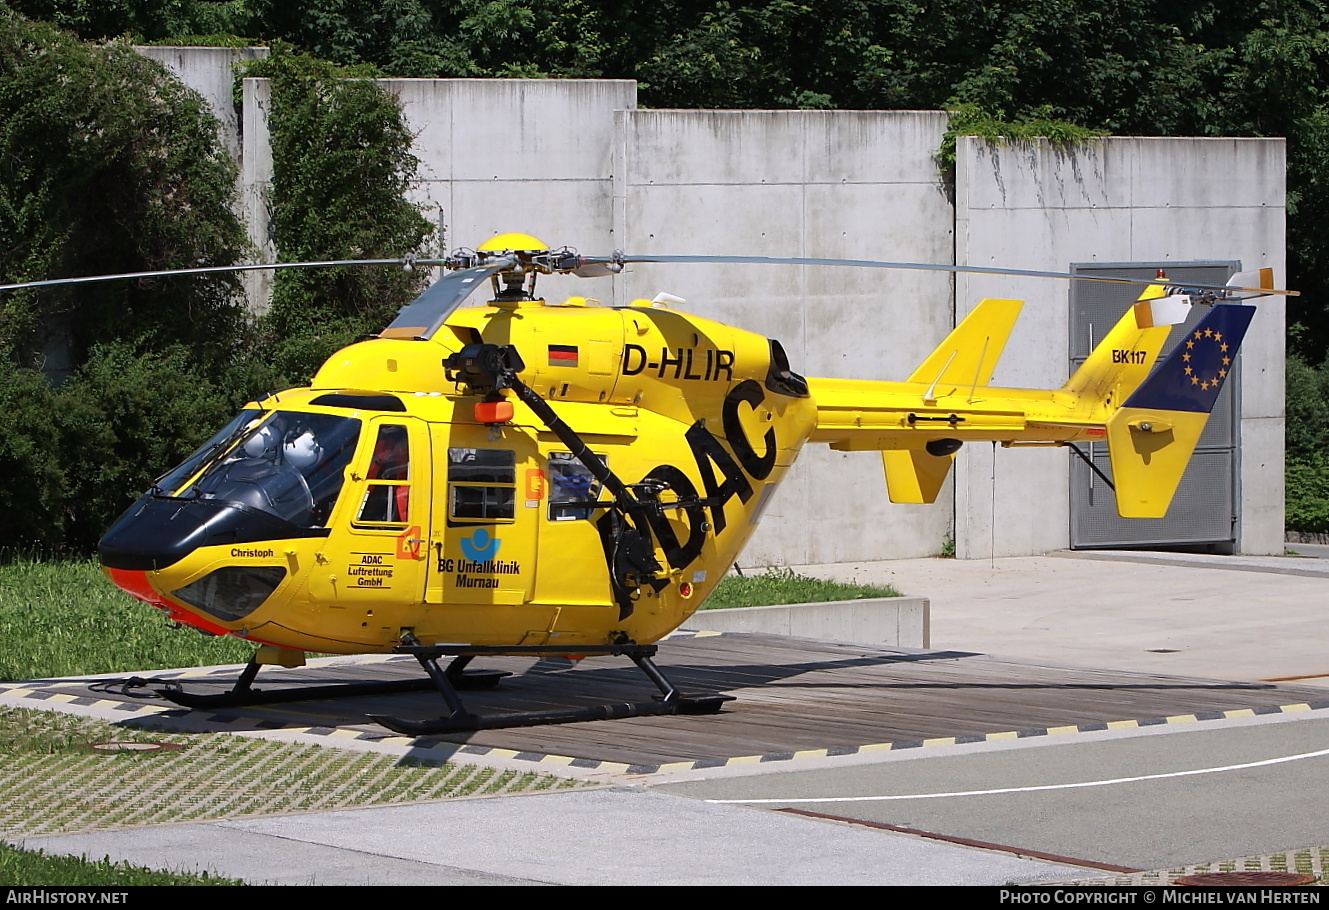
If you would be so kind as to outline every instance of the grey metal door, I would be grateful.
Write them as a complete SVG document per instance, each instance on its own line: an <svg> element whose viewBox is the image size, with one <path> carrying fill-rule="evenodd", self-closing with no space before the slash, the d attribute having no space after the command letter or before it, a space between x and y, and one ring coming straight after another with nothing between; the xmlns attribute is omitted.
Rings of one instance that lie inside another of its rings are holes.
<svg viewBox="0 0 1329 910"><path fill-rule="evenodd" d="M1158 519L1123 519L1117 514L1113 492L1078 459L1073 459L1071 473L1071 546L1076 549L1210 545L1216 550L1230 552L1236 539L1237 459L1235 436L1239 411L1238 382L1230 381L1225 385L1165 517ZM1071 285L1070 350L1073 371L1135 300L1140 289L1127 286L1076 281ZM1169 279L1210 284L1224 284L1241 266L1235 262L1085 264L1071 266L1076 274L1150 279L1162 268ZM1203 315L1203 308L1196 307L1185 325L1174 327L1161 354L1165 355ZM1108 477L1112 476L1105 443L1092 443L1086 452ZM1234 370L1239 371L1239 356Z"/></svg>

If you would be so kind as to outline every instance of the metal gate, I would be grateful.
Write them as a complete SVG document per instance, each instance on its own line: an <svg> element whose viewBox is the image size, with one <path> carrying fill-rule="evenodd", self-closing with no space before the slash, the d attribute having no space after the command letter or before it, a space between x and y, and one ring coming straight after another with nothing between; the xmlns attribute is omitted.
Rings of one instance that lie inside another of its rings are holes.
<svg viewBox="0 0 1329 910"><path fill-rule="evenodd" d="M1070 540L1072 549L1139 547L1163 548L1206 544L1218 552L1232 552L1237 536L1237 453L1235 439L1239 409L1239 356L1230 382L1226 382L1165 517L1158 519L1123 519L1117 513L1113 492L1079 459L1072 459ZM1071 281L1070 350L1073 372L1138 296L1139 287L1091 282ZM1162 268L1169 279L1208 284L1224 284L1241 266L1236 262L1085 264L1071 266L1075 274L1151 279ZM1174 327L1160 356L1165 356L1203 314L1203 308L1195 307L1185 325ZM1112 473L1105 443L1091 443L1086 453L1108 477Z"/></svg>

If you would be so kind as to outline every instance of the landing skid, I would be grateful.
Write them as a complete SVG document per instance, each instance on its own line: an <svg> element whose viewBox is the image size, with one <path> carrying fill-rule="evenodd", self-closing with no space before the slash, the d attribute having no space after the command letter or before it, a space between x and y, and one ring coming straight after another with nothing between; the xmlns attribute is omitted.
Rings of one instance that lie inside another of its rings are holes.
<svg viewBox="0 0 1329 910"><path fill-rule="evenodd" d="M264 690L251 687L261 665L250 661L232 689L224 693L204 694L185 692L177 682L157 689L157 695L188 708L220 708L252 706L365 695L387 695L429 690L436 685L431 679L419 679L293 687L274 690ZM492 670L464 670L470 657L458 657L443 673L455 688L465 690L491 689L503 678L512 674L506 671Z"/></svg>
<svg viewBox="0 0 1329 910"><path fill-rule="evenodd" d="M469 713L458 695L454 680L437 666L438 657L459 651L458 646L402 646L396 651L414 655L443 698L449 710L448 714L433 720L415 721L383 715L369 715L370 719L402 735L419 736L645 716L683 714L691 715L717 713L733 696L718 694L685 695L679 692L651 660L658 650L654 645L617 644L619 645L578 648L582 653L624 655L632 659L663 693L652 701L483 716ZM477 649L467 647L464 658L477 652L543 655L566 654L567 647L526 646L520 647Z"/></svg>
<svg viewBox="0 0 1329 910"><path fill-rule="evenodd" d="M567 647L531 646L490 647L457 645L435 646L403 645L395 651L414 656L429 678L313 686L294 686L270 691L252 687L261 665L251 660L231 690L216 694L189 693L174 682L156 689L158 696L188 708L231 708L366 695L387 695L436 689L443 698L449 713L436 719L416 721L385 715L368 715L371 720L404 735L417 736L659 715L696 715L716 713L734 696L713 693L681 694L651 660L658 650L656 645L622 644L578 647L580 654L629 656L661 692L650 701L622 703L485 716L468 713L458 691L492 689L502 678L513 675L506 671L465 669L474 657L485 654L552 656L567 654ZM450 655L454 657L445 670L438 665L439 658Z"/></svg>

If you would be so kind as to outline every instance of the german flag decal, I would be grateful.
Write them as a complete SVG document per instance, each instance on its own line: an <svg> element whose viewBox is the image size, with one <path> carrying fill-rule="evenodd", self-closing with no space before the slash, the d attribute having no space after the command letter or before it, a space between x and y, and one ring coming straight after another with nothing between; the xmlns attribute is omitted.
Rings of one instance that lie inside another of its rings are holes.
<svg viewBox="0 0 1329 910"><path fill-rule="evenodd" d="M573 345L548 345L548 366L577 367L579 363L578 347Z"/></svg>

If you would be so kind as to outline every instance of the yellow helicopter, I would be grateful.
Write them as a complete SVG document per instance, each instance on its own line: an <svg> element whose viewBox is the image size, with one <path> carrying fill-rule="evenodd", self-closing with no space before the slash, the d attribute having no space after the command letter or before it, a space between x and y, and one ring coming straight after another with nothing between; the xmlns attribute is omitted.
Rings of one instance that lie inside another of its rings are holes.
<svg viewBox="0 0 1329 910"><path fill-rule="evenodd" d="M882 452L887 489L893 502L934 502L958 449L967 441L1054 445L1106 440L1121 516L1163 516L1235 357L1255 308L1230 301L1274 292L1271 270L1236 275L1227 287L1151 283L1061 389L994 388L987 384L1022 305L1019 300L983 299L904 382L805 378L794 371L778 341L678 310L668 295L611 308L577 296L555 304L535 296L539 274L610 275L632 262L774 262L1068 276L1048 273L868 261L689 256L584 257L523 234L505 234L440 262L449 270L376 337L333 354L308 385L256 400L182 464L164 475L117 520L99 543L100 559L113 583L182 624L255 642L258 653L230 692L223 695L162 694L186 706L230 705L326 696L330 687L264 692L251 686L261 665L300 666L306 652L414 654L448 706L438 721L374 718L392 729L413 735L647 714L715 712L729 696L679 693L651 661L657 643L697 610L742 550L775 490L806 443ZM625 655L660 688L661 697L640 703L480 717L467 712L457 689L493 685L502 674L464 669L474 657L487 654L556 656ZM1169 357L1156 362L1170 330L1198 303L1209 310ZM487 278L493 292L488 307L458 308Z"/></svg>

